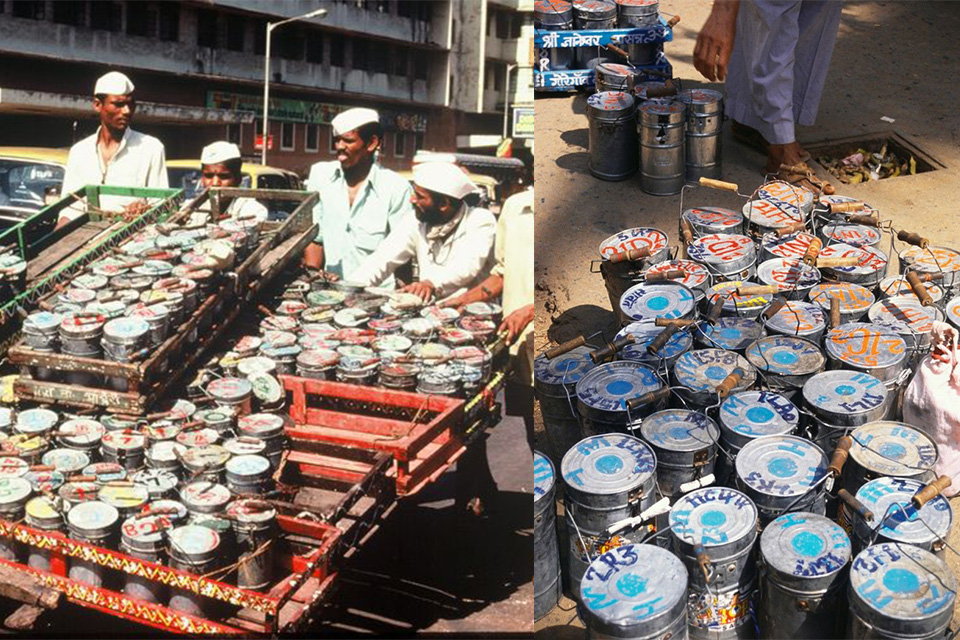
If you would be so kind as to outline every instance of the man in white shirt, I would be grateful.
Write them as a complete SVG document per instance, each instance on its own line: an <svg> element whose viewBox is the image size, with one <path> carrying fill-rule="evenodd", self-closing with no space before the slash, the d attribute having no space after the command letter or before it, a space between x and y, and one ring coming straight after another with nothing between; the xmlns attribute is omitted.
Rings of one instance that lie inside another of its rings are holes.
<svg viewBox="0 0 960 640"><path fill-rule="evenodd" d="M305 250L304 263L309 268L322 269L343 279L354 280L353 273L363 262L405 218L414 218L410 200L411 191L409 183L394 172L376 164L375 159L383 140L383 133L378 112L367 108L353 108L340 113L331 121L338 161L315 163L306 182L307 189L319 192L320 199L313 212L314 221L319 225L318 238ZM384 282L372 283L390 287L394 284L392 275L387 275Z"/></svg>
<svg viewBox="0 0 960 640"><path fill-rule="evenodd" d="M93 106L99 117L100 125L97 132L73 145L68 156L61 193L65 196L87 185L100 185L167 188L168 184L163 143L155 138L132 130L129 126L136 108L136 103L133 96L134 86L128 77L120 72L112 71L99 78L95 86ZM105 196L100 199L100 209L108 211L134 211L143 207L142 201L131 202L129 197ZM58 227L84 214L82 207L69 207L60 212Z"/></svg>
<svg viewBox="0 0 960 640"><path fill-rule="evenodd" d="M235 144L224 141L218 141L206 146L201 153L201 177L200 184L202 188L240 187L242 182L242 157L239 147ZM221 217L225 216L233 218L244 217L254 217L262 223L268 220L269 210L254 198L244 197L232 198L220 197L219 206Z"/></svg>
<svg viewBox="0 0 960 640"><path fill-rule="evenodd" d="M414 184L412 200L417 219L406 219L353 274L351 281L367 286L374 285L414 256L419 267L419 281L404 287L403 291L414 293L425 301L440 300L459 295L484 280L493 266L493 248L496 230L496 220L488 210L478 207L468 207L463 198L477 190L464 171L454 164L445 162L429 162L413 166Z"/></svg>

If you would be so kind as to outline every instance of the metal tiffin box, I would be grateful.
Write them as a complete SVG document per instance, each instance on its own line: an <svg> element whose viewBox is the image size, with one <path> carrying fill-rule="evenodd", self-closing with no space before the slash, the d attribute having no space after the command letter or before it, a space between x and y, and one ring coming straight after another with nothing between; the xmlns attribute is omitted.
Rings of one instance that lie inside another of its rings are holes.
<svg viewBox="0 0 960 640"><path fill-rule="evenodd" d="M934 274L941 278L938 283L952 295L956 295L960 286L960 252L951 248L934 246L927 246L923 248L916 246L909 246L899 253L899 271L904 274L908 269L921 274Z"/></svg>
<svg viewBox="0 0 960 640"><path fill-rule="evenodd" d="M936 553L942 557L946 540L953 522L953 515L949 501L941 495L936 496L918 508L911 499L925 486L923 482L909 478L881 477L869 481L857 491L856 498L875 515L869 522L856 514L846 514L852 525L855 552L859 552L871 544L879 542L895 542L909 544Z"/></svg>
<svg viewBox="0 0 960 640"><path fill-rule="evenodd" d="M684 285L673 282L661 283L639 283L626 290L622 295L619 302L620 315L624 322L633 321L653 321L657 318L676 319L690 319L696 314L696 300L693 291Z"/></svg>
<svg viewBox="0 0 960 640"><path fill-rule="evenodd" d="M834 370L820 373L810 378L804 385L802 392L805 407L814 417L817 429L814 442L825 450L833 451L839 438L858 426L882 418L888 411L892 398L883 382L871 375L851 370Z"/></svg>
<svg viewBox="0 0 960 640"><path fill-rule="evenodd" d="M652 398L646 395L664 388L664 384L651 366L631 361L615 361L598 366L585 375L576 386L578 410L586 433L601 434L613 431L625 432L626 425L633 419L649 415L663 403L663 398ZM638 398L650 398L650 402L632 408L627 402Z"/></svg>
<svg viewBox="0 0 960 640"><path fill-rule="evenodd" d="M535 28L552 31L564 31L573 29L573 11L572 4L566 0L537 0L534 4L534 16ZM536 57L538 61L538 67L542 70L560 70L570 68L574 58L574 48L567 48L555 47L553 48L536 50Z"/></svg>
<svg viewBox="0 0 960 640"><path fill-rule="evenodd" d="M843 469L843 485L853 496L869 480L880 477L894 477L915 479L922 482L929 482L935 479L935 468L939 458L939 453L936 443L924 432L908 424L891 421L876 421L861 426L851 432L852 441L848 460Z"/></svg>
<svg viewBox="0 0 960 640"><path fill-rule="evenodd" d="M638 109L637 133L640 140L640 186L644 192L654 195L672 195L680 192L685 182L685 105L678 101L651 101L644 102Z"/></svg>
<svg viewBox="0 0 960 640"><path fill-rule="evenodd" d="M872 246L855 247L844 243L834 243L823 248L819 253L819 257L824 259L835 258L847 258L852 257L857 259L857 265L847 266L823 267L823 273L824 277L831 280L859 284L870 289L875 288L885 276L888 262L886 254Z"/></svg>
<svg viewBox="0 0 960 640"><path fill-rule="evenodd" d="M594 94L587 99L587 113L589 133L589 169L591 174L599 179L615 181L625 179L636 173L638 162L638 143L635 131L637 114L634 97L625 91L602 91Z"/></svg>
<svg viewBox="0 0 960 640"><path fill-rule="evenodd" d="M595 365L589 355L591 347L581 346L555 358L548 358L542 353L534 359L534 393L539 402L545 430L552 447L560 456L582 438L577 402L576 385Z"/></svg>
<svg viewBox="0 0 960 640"><path fill-rule="evenodd" d="M715 474L718 485L729 485L730 478L734 471L734 462L738 453L748 443L763 436L793 434L799 426L800 414L795 405L782 395L776 392L752 390L731 394L721 405L717 413L717 419L720 430L720 452L715 469Z"/></svg>
<svg viewBox="0 0 960 640"><path fill-rule="evenodd" d="M908 355L904 339L890 329L862 323L847 323L829 330L825 338L824 348L833 368L844 368L870 374L886 383L895 381L907 365Z"/></svg>
<svg viewBox="0 0 960 640"><path fill-rule="evenodd" d="M777 286L780 290L780 294L790 300L804 300L811 289L820 283L821 279L820 271L815 266L804 264L800 259L786 258L775 258L762 262L757 268L757 278L762 284Z"/></svg>
<svg viewBox="0 0 960 640"><path fill-rule="evenodd" d="M798 301L788 301L770 317L764 320L763 326L772 334L801 337L819 344L826 328L826 316L822 308L814 303Z"/></svg>
<svg viewBox="0 0 960 640"><path fill-rule="evenodd" d="M716 348L743 353L747 347L767 334L762 324L750 318L726 316L722 316L713 323L703 321L699 322L693 332L698 348Z"/></svg>
<svg viewBox="0 0 960 640"><path fill-rule="evenodd" d="M688 603L688 622L690 638L754 638L752 614L756 589L756 568L754 546L758 532L758 511L752 500L741 491L719 487L710 487L692 491L678 499L670 513L671 548L683 562L691 576Z"/></svg>
<svg viewBox="0 0 960 640"><path fill-rule="evenodd" d="M905 544L885 542L867 548L856 556L851 567L848 593L850 608L846 638L908 638L920 640L931 640L944 637L952 616L956 599L957 581L947 564L930 552Z"/></svg>
<svg viewBox="0 0 960 640"><path fill-rule="evenodd" d="M676 391L686 402L705 407L719 404L718 387L730 376L734 376L736 380L729 393L733 393L751 388L756 383L756 371L744 357L732 352L719 349L700 349L683 354L678 360L672 372L672 377Z"/></svg>
<svg viewBox="0 0 960 640"><path fill-rule="evenodd" d="M706 266L717 281L728 280L747 280L753 277L756 272L757 255L756 246L751 238L745 235L726 233L716 233L697 238L685 248L688 258Z"/></svg>
<svg viewBox="0 0 960 640"><path fill-rule="evenodd" d="M561 594L561 585L558 546L556 527L556 477L553 465L549 459L542 453L534 451L534 619L539 620L555 607Z"/></svg>
<svg viewBox="0 0 960 640"><path fill-rule="evenodd" d="M691 225L695 238L714 234L742 234L745 220L742 213L720 207L707 206L688 209L681 214L681 221L686 221Z"/></svg>
<svg viewBox="0 0 960 640"><path fill-rule="evenodd" d="M680 486L713 473L716 460L719 429L714 421L704 414L685 409L667 409L653 414L642 420L640 427L641 438L653 449L657 459L657 484L662 495L672 497L680 493Z"/></svg>
<svg viewBox="0 0 960 640"><path fill-rule="evenodd" d="M605 239L599 244L600 261L599 270L604 281L612 311L618 312L621 297L625 291L641 280L646 269L670 259L669 237L662 231L648 227L638 227L624 230Z"/></svg>
<svg viewBox="0 0 960 640"><path fill-rule="evenodd" d="M689 331L677 331L673 333L664 345L652 352L648 349L654 341L666 328L657 326L652 322L633 322L622 329L617 333L616 340L631 334L634 338L634 343L625 346L620 353L620 359L641 362L647 364L659 370L661 361L668 371L672 368L679 356L691 349L693 345L693 339Z"/></svg>
<svg viewBox="0 0 960 640"><path fill-rule="evenodd" d="M561 476L563 480L565 515L569 542L567 571L571 592L578 593L580 580L591 561L601 554L603 548L616 544L604 533L609 526L638 515L656 502L656 458L651 448L638 438L623 434L609 433L584 439L564 455L561 464ZM639 541L646 536L646 529L640 529L629 533L617 535L617 541L621 544Z"/></svg>
<svg viewBox="0 0 960 640"><path fill-rule="evenodd" d="M762 638L778 639L785 638L817 640L843 637L842 622L846 606L845 587L852 555L850 540L842 528L824 516L811 513L787 513L768 524L760 538L760 567L761 583L758 620Z"/></svg>
<svg viewBox="0 0 960 640"><path fill-rule="evenodd" d="M803 338L788 336L769 336L756 341L745 350L745 357L756 369L768 387L791 398L812 376L824 370L826 363L826 359L821 349L815 344Z"/></svg>
<svg viewBox="0 0 960 640"><path fill-rule="evenodd" d="M592 640L608 640L628 638L638 640L682 639L687 637L687 587L690 574L678 557L666 550L650 544L630 544L609 550L594 560L587 571L579 590L581 604L578 611L587 629L587 636Z"/></svg>
<svg viewBox="0 0 960 640"><path fill-rule="evenodd" d="M709 89L688 89L679 92L676 99L686 106L686 161L685 176L688 181L697 181L701 177L720 179L722 166L721 136L724 108L723 93Z"/></svg>

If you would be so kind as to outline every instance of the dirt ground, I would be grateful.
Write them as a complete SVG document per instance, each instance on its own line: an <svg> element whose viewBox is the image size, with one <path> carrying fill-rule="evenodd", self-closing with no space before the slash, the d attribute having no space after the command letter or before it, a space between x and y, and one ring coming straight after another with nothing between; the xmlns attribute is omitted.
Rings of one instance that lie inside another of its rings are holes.
<svg viewBox="0 0 960 640"><path fill-rule="evenodd" d="M960 248L960 225L956 224L957 188L960 171L960 87L954 79L959 60L956 36L960 31L960 3L952 2L845 2L840 29L816 125L798 129L798 140L807 146L837 138L897 132L938 162L936 171L865 184L843 185L833 180L839 194L856 197L879 209L881 219L890 219L895 228L915 231L932 239L934 244ZM611 338L615 324L600 274L590 272L591 260L598 258L598 243L608 236L631 226L652 226L667 232L675 246L681 196L657 197L642 193L637 176L621 182L603 182L588 173L588 136L584 93L538 94L536 103L537 188L536 263L536 334L538 351L552 343L603 330L605 338ZM695 40L712 4L701 0L661 0L661 12L681 15L673 41L664 48L684 86L724 89L722 84L705 83L691 64ZM723 135L723 179L740 184L740 192L752 192L761 182L764 156L733 141L727 123ZM565 597L552 613L536 624L537 638L568 640L585 636L570 599ZM729 193L698 188L685 190L684 205L713 205L735 208L743 202ZM552 455L539 423L536 448ZM960 549L960 527L953 526L949 543ZM948 561L956 574L960 565L959 556L948 552ZM896 271L896 260L891 260L890 275ZM960 617L955 611L953 628L957 628ZM954 510L960 509L960 499L953 499ZM889 252L888 239L880 247Z"/></svg>

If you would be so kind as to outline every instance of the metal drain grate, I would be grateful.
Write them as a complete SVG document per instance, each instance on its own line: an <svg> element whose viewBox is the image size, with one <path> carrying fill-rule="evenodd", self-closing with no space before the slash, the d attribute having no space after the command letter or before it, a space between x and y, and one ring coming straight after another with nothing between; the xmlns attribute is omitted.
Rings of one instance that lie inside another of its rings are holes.
<svg viewBox="0 0 960 640"><path fill-rule="evenodd" d="M900 170L898 175L886 175L890 170L881 170L884 179L908 176L942 169L946 166L922 150L897 132L887 131L865 135L825 141L813 144L804 145L815 163L826 172L849 184L857 182L857 177L846 174L842 175L835 165L832 169L830 164L837 165L841 159L853 156L861 149L869 154L879 153L885 149L887 154L895 156ZM867 181L863 175L860 180Z"/></svg>

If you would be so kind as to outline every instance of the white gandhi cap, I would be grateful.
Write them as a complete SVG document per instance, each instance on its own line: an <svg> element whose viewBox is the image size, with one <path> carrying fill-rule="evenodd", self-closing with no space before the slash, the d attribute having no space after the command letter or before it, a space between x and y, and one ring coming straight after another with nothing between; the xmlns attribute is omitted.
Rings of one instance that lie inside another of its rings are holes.
<svg viewBox="0 0 960 640"><path fill-rule="evenodd" d="M96 83L94 91L94 95L127 95L133 92L135 87L132 82L125 74L115 71L111 71L99 78Z"/></svg>
<svg viewBox="0 0 960 640"><path fill-rule="evenodd" d="M201 157L201 164L205 165L212 164L220 164L235 159L241 158L241 153L239 147L235 144L224 141L218 141L208 145L202 150Z"/></svg>
<svg viewBox="0 0 960 640"><path fill-rule="evenodd" d="M379 114L375 110L367 108L352 108L337 115L331 122L335 136L339 136L356 129L366 124L379 122Z"/></svg>
<svg viewBox="0 0 960 640"><path fill-rule="evenodd" d="M427 190L461 199L476 191L477 187L463 170L455 164L447 162L427 162L414 165L413 174L415 184Z"/></svg>

